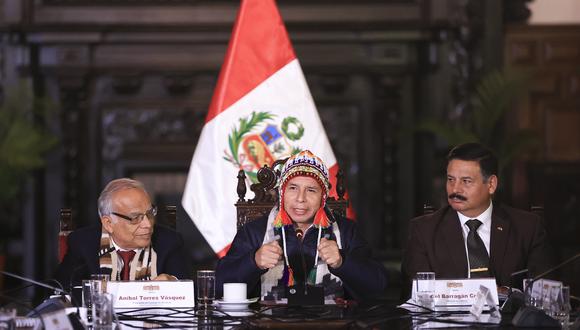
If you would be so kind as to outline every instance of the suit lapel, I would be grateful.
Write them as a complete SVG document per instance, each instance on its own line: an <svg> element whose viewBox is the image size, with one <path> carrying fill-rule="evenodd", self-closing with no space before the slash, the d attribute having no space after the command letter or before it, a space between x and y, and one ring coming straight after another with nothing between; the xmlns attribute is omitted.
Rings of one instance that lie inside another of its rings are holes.
<svg viewBox="0 0 580 330"><path fill-rule="evenodd" d="M100 244L101 240L102 230L100 226L99 226L93 231L92 236L90 241L91 243L86 245L88 249L86 251L87 261L88 267L90 274L98 274L100 270L99 260L98 255L100 248Z"/></svg>
<svg viewBox="0 0 580 330"><path fill-rule="evenodd" d="M464 239L459 219L456 211L449 207L443 217L441 225L441 232L444 236L440 236L446 246L448 255L453 261L453 274L462 274L461 277L467 277L467 255L466 255Z"/></svg>
<svg viewBox="0 0 580 330"><path fill-rule="evenodd" d="M499 205L494 206L492 216L490 239L490 262L491 274L497 276L497 274L501 274L501 268L506 252L510 228L510 224L506 215Z"/></svg>

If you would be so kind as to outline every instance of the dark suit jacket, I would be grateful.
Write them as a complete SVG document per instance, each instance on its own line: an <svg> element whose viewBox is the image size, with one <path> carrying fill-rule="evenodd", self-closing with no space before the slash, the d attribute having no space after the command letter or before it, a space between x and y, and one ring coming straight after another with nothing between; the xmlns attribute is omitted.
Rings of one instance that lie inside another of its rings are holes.
<svg viewBox="0 0 580 330"><path fill-rule="evenodd" d="M404 283L402 298L407 298L410 292L411 280L417 272L431 271L436 273L436 278L464 278L468 277L466 250L460 222L456 211L447 206L433 213L412 219L409 226L409 234L406 249L403 256L402 271ZM551 264L551 253L548 248L546 232L539 216L531 213L494 203L492 217L490 240L490 270L499 286L514 286L521 287L521 277L517 283L512 283L511 273L528 268L531 274L537 275L548 268Z"/></svg>
<svg viewBox="0 0 580 330"><path fill-rule="evenodd" d="M78 285L82 279L88 279L91 274L96 274L100 272L99 261L97 257L100 248L101 226L88 227L79 229L71 233L67 238L68 250L63 260L56 270L55 277L67 291L71 285ZM188 271L190 263L183 250L183 241L180 235L174 231L155 224L152 240L152 245L157 254L157 270L158 274L166 273L175 276L180 279L185 279L190 277Z"/></svg>
<svg viewBox="0 0 580 330"><path fill-rule="evenodd" d="M386 272L383 266L370 258L370 252L364 240L357 232L355 222L339 217L337 221L340 231L342 247L340 251L343 261L342 265L334 270L329 268L330 272L342 280L346 298L360 300L366 298L380 296L385 290L387 283ZM238 231L226 256L219 260L216 270L216 296L221 298L223 283L236 282L242 282L247 283L249 297L260 296L261 276L268 270L261 270L255 263L255 253L262 246L267 224L267 216L246 224ZM296 280L304 277L298 273L308 273L314 263L317 239L317 231L311 229L306 232L302 243L307 270L302 272L300 265L299 243L294 231L291 227L286 234L288 258L295 271Z"/></svg>

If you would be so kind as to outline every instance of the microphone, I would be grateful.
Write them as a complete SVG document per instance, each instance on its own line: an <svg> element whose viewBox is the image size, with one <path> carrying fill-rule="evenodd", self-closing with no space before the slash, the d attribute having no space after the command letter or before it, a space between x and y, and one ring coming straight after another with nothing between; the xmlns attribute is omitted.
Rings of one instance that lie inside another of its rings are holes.
<svg viewBox="0 0 580 330"><path fill-rule="evenodd" d="M44 322L42 315L43 314L66 308L67 303L61 295L56 297L52 297L46 300L36 307L30 309L30 311L27 315L27 317L31 317L38 316L43 327L45 329ZM50 289L62 295L69 294L61 288L55 287L32 279L8 272L6 271L0 270L0 274L1 273L7 276L21 280L38 286ZM28 306L24 304L13 298L9 297L11 301L20 304L18 305ZM82 327L76 327L73 329L82 329ZM72 319L71 322L75 322Z"/></svg>
<svg viewBox="0 0 580 330"><path fill-rule="evenodd" d="M560 268L565 266L579 258L580 258L580 252L557 265L549 269L538 275L533 278L530 284L543 277L552 273Z"/></svg>
<svg viewBox="0 0 580 330"><path fill-rule="evenodd" d="M55 287L38 281L21 276L11 273L6 271L0 270L0 274L1 273L10 277L11 277L22 280L26 282L34 284L38 286L50 289L60 294L69 294L64 289Z"/></svg>
<svg viewBox="0 0 580 330"><path fill-rule="evenodd" d="M304 294L306 295L308 290L307 287L307 280L308 276L307 272L306 263L303 250L303 242L302 240L304 236L304 232L301 229L297 228L295 230L295 234L299 241L299 251L301 260L301 264L304 278L303 280L304 290Z"/></svg>
<svg viewBox="0 0 580 330"><path fill-rule="evenodd" d="M299 284L297 283L293 286L287 288L286 296L288 300L288 305L294 306L315 305L324 305L324 292L322 287L310 286L308 284L308 275L303 244L304 233L301 229L297 228L295 230L295 234L298 239L299 251L301 267L303 275L303 281Z"/></svg>
<svg viewBox="0 0 580 330"><path fill-rule="evenodd" d="M508 313L513 314L517 312L521 308L525 306L525 298L524 293L518 290L514 290L515 284L515 277L522 274L526 274L530 271L526 268L512 273L510 275L510 286L507 295L506 299L501 307L501 311L504 313Z"/></svg>
<svg viewBox="0 0 580 330"><path fill-rule="evenodd" d="M302 241L304 234L302 230L297 228L295 231L296 235L297 238L301 241Z"/></svg>

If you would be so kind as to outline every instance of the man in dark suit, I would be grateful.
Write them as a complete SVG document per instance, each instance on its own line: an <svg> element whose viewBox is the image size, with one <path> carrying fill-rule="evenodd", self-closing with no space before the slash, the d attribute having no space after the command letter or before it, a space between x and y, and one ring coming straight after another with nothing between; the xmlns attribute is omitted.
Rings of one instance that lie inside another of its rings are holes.
<svg viewBox="0 0 580 330"><path fill-rule="evenodd" d="M145 279L162 280L171 280L188 277L187 267L188 263L183 250L183 241L179 234L169 229L154 224L157 211L142 183L131 179L121 178L110 182L103 190L98 201L98 209L101 222L98 226L83 228L75 231L68 236L68 250L54 277L64 286L79 284L80 280L89 278L90 274L110 274L112 280L141 280Z"/></svg>
<svg viewBox="0 0 580 330"><path fill-rule="evenodd" d="M532 213L491 202L498 185L498 160L492 152L479 143L467 143L458 146L451 150L447 158L447 179L446 188L449 205L431 214L425 215L411 220L407 245L403 258L402 269L405 284L403 297L408 297L411 280L417 272L435 272L437 278L462 278L495 277L498 286L521 286L521 283L513 283L511 273L527 268L531 274L538 274L550 266L550 255L547 242L547 236L540 217Z"/></svg>

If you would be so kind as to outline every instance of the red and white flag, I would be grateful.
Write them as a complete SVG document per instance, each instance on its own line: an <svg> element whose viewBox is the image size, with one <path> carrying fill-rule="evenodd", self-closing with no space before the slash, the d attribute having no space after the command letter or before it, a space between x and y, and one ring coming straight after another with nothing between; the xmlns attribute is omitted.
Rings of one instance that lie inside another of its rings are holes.
<svg viewBox="0 0 580 330"><path fill-rule="evenodd" d="M243 0L234 27L226 55L203 129L193 157L182 201L182 205L206 240L220 258L225 255L236 233L236 212L234 204L238 199L236 191L238 170L243 169L249 181L256 182L256 171L265 164L271 165L277 159L287 157L299 150L308 149L323 159L329 168L333 186L338 169L336 160L318 114L301 68L274 0Z"/></svg>

